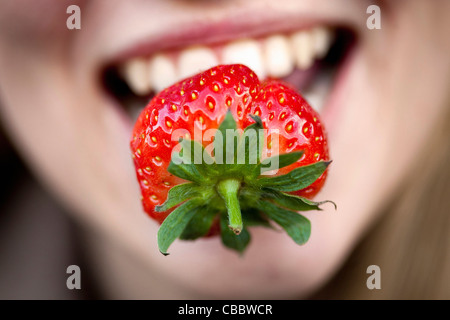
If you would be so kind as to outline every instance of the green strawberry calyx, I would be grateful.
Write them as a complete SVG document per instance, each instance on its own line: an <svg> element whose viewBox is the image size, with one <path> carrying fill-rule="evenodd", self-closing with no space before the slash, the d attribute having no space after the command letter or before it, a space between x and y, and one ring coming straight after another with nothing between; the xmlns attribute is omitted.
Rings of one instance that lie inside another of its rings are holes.
<svg viewBox="0 0 450 320"><path fill-rule="evenodd" d="M173 153L168 169L170 173L190 182L177 185L170 189L166 201L154 209L160 213L176 207L162 223L158 232L158 246L162 254L168 255L167 251L170 245L178 238L185 240L193 240L207 235L213 224L219 222L222 242L226 247L242 253L250 242L249 226L262 226L271 228L270 219L283 228L296 244L302 245L308 241L311 231L311 222L297 211L321 210L320 205L329 202L336 206L332 201L315 202L305 198L287 193L307 188L324 173L331 161L321 161L294 169L287 174L275 176L264 175L263 172L271 170L269 165L275 160L279 168L293 164L302 157L303 152L299 151L278 155L261 160L264 138L263 134L249 134L254 132L261 133L263 128L262 120L258 116L250 115L255 122L247 127L240 136L226 134L228 130L236 130L236 122L229 111L215 134L213 156L208 154L200 143L193 140L180 139L181 150Z"/></svg>

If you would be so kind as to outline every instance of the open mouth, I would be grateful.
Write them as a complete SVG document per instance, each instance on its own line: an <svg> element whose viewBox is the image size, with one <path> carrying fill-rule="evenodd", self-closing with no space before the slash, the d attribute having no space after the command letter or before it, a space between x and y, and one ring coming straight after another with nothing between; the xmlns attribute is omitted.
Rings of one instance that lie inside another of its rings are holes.
<svg viewBox="0 0 450 320"><path fill-rule="evenodd" d="M254 71L261 80L272 78L283 80L296 88L315 109L320 113L323 109L332 87L333 81L344 59L349 53L355 42L354 34L348 29L336 27L316 26L308 29L286 33L274 33L252 38L247 37L230 41L204 44L190 44L184 47L174 47L158 52L134 54L126 58L107 65L102 72L102 78L106 91L115 98L128 114L133 122L152 97L160 91L178 81L219 64L231 64L238 63L246 65Z"/></svg>

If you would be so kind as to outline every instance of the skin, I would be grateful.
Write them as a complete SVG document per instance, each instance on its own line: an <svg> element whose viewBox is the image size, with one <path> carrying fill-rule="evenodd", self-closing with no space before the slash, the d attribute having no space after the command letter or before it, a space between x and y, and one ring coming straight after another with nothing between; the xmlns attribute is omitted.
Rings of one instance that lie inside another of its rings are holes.
<svg viewBox="0 0 450 320"><path fill-rule="evenodd" d="M448 39L450 3L443 1L438 7L429 1L392 1L382 4L382 30L366 29L366 3L359 1L236 0L232 1L135 1L131 4L124 1L70 2L82 7L82 30L67 31L65 11L69 3L45 0L39 2L6 0L0 11L0 102L1 119L20 152L38 177L61 198L85 228L84 244L99 282L109 297L132 298L282 298L305 297L323 284L334 274L367 229L378 216L377 212L410 172L415 159L427 143L434 124L448 105L446 100L450 73L449 61L450 47ZM331 199L338 204L338 212L326 205L323 212L306 213L312 224L312 236L306 245L299 247L284 233L255 228L252 232L252 242L243 258L222 247L219 238L174 243L169 258L160 255L156 243L157 224L143 213L128 144L133 123L126 114L105 95L98 80L99 69L108 58L144 37L156 37L181 21L188 24L228 17L233 14L259 8L277 15L317 15L326 20L343 21L357 32L358 44L351 63L321 116L328 133L332 164L326 185L316 200Z"/></svg>

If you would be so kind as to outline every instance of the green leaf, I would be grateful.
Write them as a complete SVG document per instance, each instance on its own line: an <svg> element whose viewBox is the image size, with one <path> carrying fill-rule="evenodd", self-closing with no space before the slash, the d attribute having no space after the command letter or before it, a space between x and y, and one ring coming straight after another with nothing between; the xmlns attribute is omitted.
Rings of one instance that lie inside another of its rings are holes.
<svg viewBox="0 0 450 320"><path fill-rule="evenodd" d="M237 170L246 174L253 173L259 165L263 147L264 139L264 135L262 122L259 116L249 115L256 122L246 127L243 133L239 140L236 155L236 165Z"/></svg>
<svg viewBox="0 0 450 320"><path fill-rule="evenodd" d="M218 128L219 131L221 131L222 135L225 135L225 130L230 129L236 130L237 126L236 122L231 112L229 110L225 116L224 120L223 120Z"/></svg>
<svg viewBox="0 0 450 320"><path fill-rule="evenodd" d="M273 156L269 158L264 159L260 164L258 167L260 175L264 172L269 171L276 169L280 169L284 167L288 166L296 162L301 158L304 153L303 151L297 151L295 152L294 152L278 155ZM275 163L275 167L271 166Z"/></svg>
<svg viewBox="0 0 450 320"><path fill-rule="evenodd" d="M180 154L182 157L184 163L193 163L197 165L210 164L214 163L214 160L210 157L208 153L206 153L203 146L198 142L194 140L182 139L180 142L182 148Z"/></svg>
<svg viewBox="0 0 450 320"><path fill-rule="evenodd" d="M192 219L191 219L186 227L182 233L179 239L186 240L193 240L203 236L207 234L211 228L214 221L218 214L218 211L212 210L207 206L203 206L198 208L196 213Z"/></svg>
<svg viewBox="0 0 450 320"><path fill-rule="evenodd" d="M295 212L282 208L278 207L270 202L262 201L261 204L261 208L267 215L271 219L281 226L294 241L296 243L300 245L306 243L310 237L311 229L311 225L309 220L303 216Z"/></svg>
<svg viewBox="0 0 450 320"><path fill-rule="evenodd" d="M295 169L284 175L272 177L265 178L261 178L255 181L258 186L286 192L295 191L303 189L309 186L321 176L331 162L320 161L313 164L305 166L299 167Z"/></svg>
<svg viewBox="0 0 450 320"><path fill-rule="evenodd" d="M171 161L168 167L168 172L178 177L186 180L200 183L204 181L204 177L200 173L196 165L192 163L190 164L183 163L183 158L177 152L173 152Z"/></svg>
<svg viewBox="0 0 450 320"><path fill-rule="evenodd" d="M211 157L205 150L203 146L197 141L193 140L183 139L180 142L181 147L180 156L184 164L194 164L199 172L203 177L207 177L212 174L216 174L214 165L215 161Z"/></svg>
<svg viewBox="0 0 450 320"><path fill-rule="evenodd" d="M249 117L253 119L255 122L255 123L251 125L255 125L258 129L263 129L263 124L261 118L258 116L257 115L249 114Z"/></svg>
<svg viewBox="0 0 450 320"><path fill-rule="evenodd" d="M238 251L239 253L243 253L250 241L250 235L246 228L243 228L240 234L236 235L228 226L228 220L225 214L222 214L220 222L221 228L221 235L222 243L227 247L234 250Z"/></svg>
<svg viewBox="0 0 450 320"><path fill-rule="evenodd" d="M158 246L161 253L168 256L167 250L174 240L178 238L182 233L185 228L198 210L200 203L198 200L193 199L188 201L184 203L178 207L171 213L168 216L163 222L160 227L157 234L158 242Z"/></svg>
<svg viewBox="0 0 450 320"><path fill-rule="evenodd" d="M210 178L218 175L219 173L216 167L215 162L201 144L195 140L181 139L179 143L181 147L180 152L173 152L171 160L168 169L170 173L186 180L196 182L202 184L206 184L210 182Z"/></svg>
<svg viewBox="0 0 450 320"><path fill-rule="evenodd" d="M234 163L234 157L235 157L238 138L237 133L237 126L235 121L230 111L228 111L224 119L220 125L218 129L214 138L214 153L216 164L223 165L226 169L228 167L227 163L231 164L232 160ZM231 132L234 135L230 135Z"/></svg>
<svg viewBox="0 0 450 320"><path fill-rule="evenodd" d="M199 194L199 191L197 187L194 183L183 183L185 184L176 185L171 188L168 193L168 196L165 202L161 205L155 207L155 211L162 212L167 210Z"/></svg>
<svg viewBox="0 0 450 320"><path fill-rule="evenodd" d="M274 228L272 226L266 217L260 212L256 209L254 208L250 208L246 210L242 210L243 225L248 226L261 226L270 228Z"/></svg>
<svg viewBox="0 0 450 320"><path fill-rule="evenodd" d="M332 203L336 208L336 204L333 202L328 200L319 202L315 202L300 196L293 195L274 190L270 189L264 189L263 196L264 199L268 199L272 200L276 203L281 206L292 210L301 211L317 210L321 210L320 205L327 203Z"/></svg>

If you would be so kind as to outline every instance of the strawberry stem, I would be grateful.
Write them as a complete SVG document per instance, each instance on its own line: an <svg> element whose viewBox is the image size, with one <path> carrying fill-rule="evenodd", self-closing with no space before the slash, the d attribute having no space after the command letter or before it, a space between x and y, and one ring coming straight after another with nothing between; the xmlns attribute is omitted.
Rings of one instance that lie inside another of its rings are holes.
<svg viewBox="0 0 450 320"><path fill-rule="evenodd" d="M238 193L240 186L240 181L233 179L226 179L228 180L223 180L217 184L217 190L219 194L223 199L227 208L229 224L229 228L238 236L241 232L243 227L242 218L238 197Z"/></svg>

